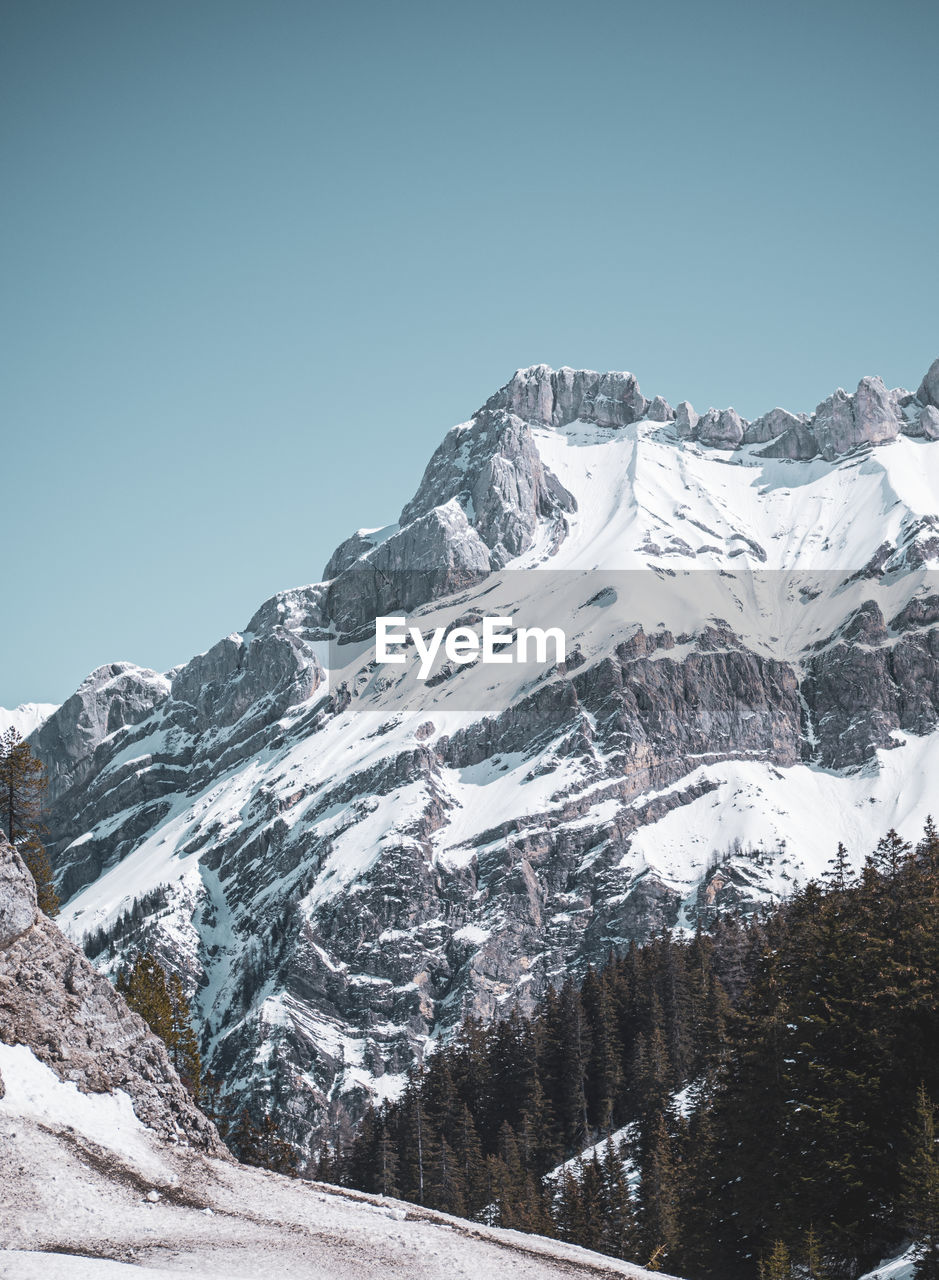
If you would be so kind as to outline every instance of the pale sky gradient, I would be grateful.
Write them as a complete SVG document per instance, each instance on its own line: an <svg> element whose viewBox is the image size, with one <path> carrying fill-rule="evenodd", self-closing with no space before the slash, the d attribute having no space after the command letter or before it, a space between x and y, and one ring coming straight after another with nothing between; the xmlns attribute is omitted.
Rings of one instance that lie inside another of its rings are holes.
<svg viewBox="0 0 939 1280"><path fill-rule="evenodd" d="M644 392L757 414L778 404L801 411L868 372L913 388L939 350L939 73L939 9L933 2L672 3L315 3L305 0L7 0L0 11L0 395L4 604L0 704L64 699L93 666L123 658L165 670L241 626L274 590L316 580L332 547L356 527L393 521L446 428L470 415L517 367L537 362L636 372Z"/></svg>

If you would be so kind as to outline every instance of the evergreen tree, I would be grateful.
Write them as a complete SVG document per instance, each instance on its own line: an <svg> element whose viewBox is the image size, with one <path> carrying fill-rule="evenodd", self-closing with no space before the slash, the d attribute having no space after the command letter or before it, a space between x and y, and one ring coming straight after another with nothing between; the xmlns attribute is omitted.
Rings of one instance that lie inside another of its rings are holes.
<svg viewBox="0 0 939 1280"><path fill-rule="evenodd" d="M473 1217L485 1207L488 1184L487 1169L476 1127L468 1107L464 1103L460 1112L455 1139L455 1151L464 1175L467 1211Z"/></svg>
<svg viewBox="0 0 939 1280"><path fill-rule="evenodd" d="M846 847L843 842L838 842L835 858L829 860L828 864L831 869L825 877L826 884L837 890L843 890L847 888L850 881L850 865Z"/></svg>
<svg viewBox="0 0 939 1280"><path fill-rule="evenodd" d="M221 1083L212 1072L207 1071L202 1077L201 1086L200 1106L207 1116L213 1121L222 1139L227 1141L227 1137L231 1128L231 1121L223 1099Z"/></svg>
<svg viewBox="0 0 939 1280"><path fill-rule="evenodd" d="M257 1166L262 1166L262 1138L260 1126L256 1123L247 1108L243 1108L239 1115L231 1132L228 1142L230 1148L242 1163Z"/></svg>
<svg viewBox="0 0 939 1280"><path fill-rule="evenodd" d="M122 969L117 976L117 988L130 1008L141 1016L154 1034L158 1036L172 1053L174 1045L174 1013L165 971L151 952L137 955L130 969Z"/></svg>
<svg viewBox="0 0 939 1280"><path fill-rule="evenodd" d="M59 910L59 902L54 888L51 865L41 837L45 829L41 819L41 804L46 782L42 765L13 726L0 735L0 818L7 838L23 859L36 883L38 905L48 916L55 916Z"/></svg>
<svg viewBox="0 0 939 1280"><path fill-rule="evenodd" d="M783 1241L775 1240L764 1265L763 1274L766 1280L791 1280L792 1274L792 1266L789 1251Z"/></svg>
<svg viewBox="0 0 939 1280"><path fill-rule="evenodd" d="M902 1185L902 1206L907 1226L916 1238L917 1254L914 1275L917 1280L939 1280L939 1150L936 1131L936 1111L923 1084L919 1084L913 1116L907 1134L908 1153L901 1169Z"/></svg>
<svg viewBox="0 0 939 1280"><path fill-rule="evenodd" d="M642 1234L649 1257L656 1257L664 1262L676 1251L679 1241L678 1185L672 1156L671 1143L664 1115L660 1113L653 1124L648 1151L642 1165L641 1193L642 1215Z"/></svg>
<svg viewBox="0 0 939 1280"><path fill-rule="evenodd" d="M616 1099L622 1085L622 1047L619 1040L608 983L590 967L581 990L581 999L590 1032L590 1048L586 1068L587 1113L589 1122L594 1131L608 1131L612 1123Z"/></svg>
<svg viewBox="0 0 939 1280"><path fill-rule="evenodd" d="M181 1079L195 1099L200 1100L202 1093L202 1072L198 1041L193 1027L189 1005L179 976L172 973L168 985L171 1008L171 1028L169 1044L171 1059Z"/></svg>
<svg viewBox="0 0 939 1280"><path fill-rule="evenodd" d="M132 967L119 971L116 986L130 1008L139 1014L166 1046L171 1060L181 1079L197 1101L201 1098L201 1063L197 1037L193 1028L189 1008L180 979L175 974L169 977L152 952L136 956Z"/></svg>
<svg viewBox="0 0 939 1280"><path fill-rule="evenodd" d="M377 1183L375 1190L383 1196L392 1197L398 1196L398 1158L394 1142L389 1132L384 1115L379 1130L377 1149Z"/></svg>
<svg viewBox="0 0 939 1280"><path fill-rule="evenodd" d="M638 1226L633 1198L630 1189L625 1160L625 1143L617 1150L611 1135L607 1138L602 1165L603 1209L603 1229L601 1239L595 1247L612 1256L628 1260L636 1258L639 1253Z"/></svg>

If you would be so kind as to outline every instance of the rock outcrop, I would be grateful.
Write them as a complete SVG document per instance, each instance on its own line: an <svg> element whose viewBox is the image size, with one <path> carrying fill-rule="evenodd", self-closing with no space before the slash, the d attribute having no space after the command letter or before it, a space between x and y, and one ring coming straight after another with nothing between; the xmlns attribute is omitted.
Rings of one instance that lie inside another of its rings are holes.
<svg viewBox="0 0 939 1280"><path fill-rule="evenodd" d="M644 418L650 403L640 392L637 380L631 373L614 372L601 374L594 371L574 370L566 367L556 371L544 364L517 371L511 380L485 403L484 410L505 410L526 421L559 427L579 419L604 427L617 427L630 424Z"/></svg>
<svg viewBox="0 0 939 1280"><path fill-rule="evenodd" d="M939 408L939 357L931 365L919 386L916 397L921 404Z"/></svg>
<svg viewBox="0 0 939 1280"><path fill-rule="evenodd" d="M170 684L166 676L128 662L118 662L103 666L92 672L73 695L41 726L34 739L46 764L49 802L54 803L74 785L80 785L90 772L95 751L99 744L120 729L137 724L151 716L169 694Z"/></svg>
<svg viewBox="0 0 939 1280"><path fill-rule="evenodd" d="M214 1156L226 1151L213 1125L195 1105L176 1074L163 1043L151 1033L141 1018L130 1010L108 980L96 972L82 954L36 906L35 884L19 854L0 836L0 1041L25 1045L62 1080L74 1082L82 1091L93 1093L122 1089L131 1097L138 1119L167 1141L187 1144Z"/></svg>
<svg viewBox="0 0 939 1280"><path fill-rule="evenodd" d="M743 441L746 425L733 408L722 411L711 409L698 420L692 436L700 442L713 448L728 449L736 449Z"/></svg>
<svg viewBox="0 0 939 1280"><path fill-rule="evenodd" d="M829 462L863 444L881 444L895 439L900 432L901 420L896 400L890 395L881 378L862 378L854 396L847 395L840 389L817 407L811 427L821 454Z"/></svg>
<svg viewBox="0 0 939 1280"><path fill-rule="evenodd" d="M756 419L746 427L743 437L743 444L751 444L768 443L787 432L795 430L804 424L805 420L804 416L795 415L782 408L777 407Z"/></svg>

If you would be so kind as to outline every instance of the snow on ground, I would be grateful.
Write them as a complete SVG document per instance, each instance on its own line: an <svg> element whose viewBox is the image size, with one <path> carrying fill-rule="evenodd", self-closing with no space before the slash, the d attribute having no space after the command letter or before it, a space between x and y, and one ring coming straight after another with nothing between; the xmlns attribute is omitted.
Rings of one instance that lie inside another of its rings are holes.
<svg viewBox="0 0 939 1280"><path fill-rule="evenodd" d="M151 1135L136 1117L130 1097L122 1090L101 1094L83 1094L74 1083L62 1081L25 1046L0 1044L0 1075L5 1091L0 1101L0 1115L28 1117L47 1126L68 1128L88 1139L105 1145L123 1158L131 1160L155 1177L166 1176L167 1168L155 1158Z"/></svg>
<svg viewBox="0 0 939 1280"><path fill-rule="evenodd" d="M43 724L58 708L58 704L29 702L20 705L12 710L0 707L0 734L12 727L16 728L21 737L25 739Z"/></svg>
<svg viewBox="0 0 939 1280"><path fill-rule="evenodd" d="M911 1245L903 1254L884 1262L874 1270L864 1275L860 1280L912 1280L915 1264L915 1246Z"/></svg>
<svg viewBox="0 0 939 1280"><path fill-rule="evenodd" d="M795 888L824 875L840 841L845 843L853 868L858 871L872 848L872 833L883 834L893 826L906 839L914 842L921 836L927 816L939 814L933 780L939 765L939 735L916 737L897 734L897 748L877 751L875 763L849 774L801 764L784 769L762 762L737 760L702 766L667 790L682 789L702 780L718 781L718 787L690 803L679 806L653 824L640 828L632 837L626 860L637 875L645 869L655 872L663 881L691 893L717 855L729 854L736 840L746 849L762 850L773 859L759 874L763 893L774 898L789 896Z"/></svg>
<svg viewBox="0 0 939 1280"><path fill-rule="evenodd" d="M635 1142L637 1137L637 1127L635 1123L631 1123L585 1149L578 1155L563 1162L550 1171L545 1177L548 1182L555 1182L564 1174L569 1172L577 1175L585 1164L596 1158L602 1163L606 1156L608 1148L611 1142L615 1153L619 1154L624 1142L628 1146ZM632 1158L625 1161L629 1184L635 1189L639 1182L639 1170Z"/></svg>
<svg viewBox="0 0 939 1280"><path fill-rule="evenodd" d="M187 1148L164 1146L136 1121L121 1098L104 1095L77 1099L73 1087L62 1085L22 1047L1 1046L0 1068L8 1091L0 1106L0 1277L7 1280L167 1280L180 1276L225 1280L325 1280L558 1280L568 1277L650 1277L638 1267L544 1238L489 1228L390 1199L362 1195L204 1157Z"/></svg>

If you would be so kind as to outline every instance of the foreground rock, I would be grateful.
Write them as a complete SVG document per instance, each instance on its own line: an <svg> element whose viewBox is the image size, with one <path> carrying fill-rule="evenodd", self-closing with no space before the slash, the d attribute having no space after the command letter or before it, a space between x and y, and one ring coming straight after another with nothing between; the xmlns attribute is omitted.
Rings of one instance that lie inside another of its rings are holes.
<svg viewBox="0 0 939 1280"><path fill-rule="evenodd" d="M226 1151L213 1125L194 1104L171 1064L164 1045L127 1006L108 980L96 972L81 953L36 906L35 885L29 872L13 848L0 835L0 1043L25 1046L61 1080L70 1082L86 1093L108 1093L120 1088L130 1096L138 1119L166 1141L183 1143L218 1156Z"/></svg>

